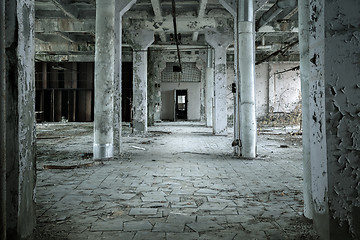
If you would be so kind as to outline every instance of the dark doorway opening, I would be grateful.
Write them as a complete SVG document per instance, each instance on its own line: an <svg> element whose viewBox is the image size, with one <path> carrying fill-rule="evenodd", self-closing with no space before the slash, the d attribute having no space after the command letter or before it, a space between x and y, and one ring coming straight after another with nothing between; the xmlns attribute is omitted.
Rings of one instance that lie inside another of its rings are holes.
<svg viewBox="0 0 360 240"><path fill-rule="evenodd" d="M131 122L132 120L132 109L133 89L133 63L131 62L123 62L122 65L122 121L125 122Z"/></svg>
<svg viewBox="0 0 360 240"><path fill-rule="evenodd" d="M187 94L187 90L176 90L176 104L175 108L176 120L187 120L187 101L188 103Z"/></svg>

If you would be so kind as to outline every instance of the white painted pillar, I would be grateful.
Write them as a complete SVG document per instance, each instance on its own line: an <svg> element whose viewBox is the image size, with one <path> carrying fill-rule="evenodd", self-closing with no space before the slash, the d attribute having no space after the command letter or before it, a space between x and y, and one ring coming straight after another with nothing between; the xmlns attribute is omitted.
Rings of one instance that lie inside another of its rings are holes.
<svg viewBox="0 0 360 240"><path fill-rule="evenodd" d="M120 1L116 1L115 4L115 46L114 80L114 154L119 155L122 151L121 139L122 117L122 105L121 107L122 99L122 17L136 2L136 0L124 0Z"/></svg>
<svg viewBox="0 0 360 240"><path fill-rule="evenodd" d="M302 131L303 153L303 167L304 189L304 214L306 218L312 219L313 215L313 207L311 187L311 173L310 150L310 120L309 101L310 97L309 93L309 74L310 70L309 51L309 33L310 27L309 23L310 19L309 12L309 0L298 1L299 29L299 40L300 62L301 85L302 101Z"/></svg>
<svg viewBox="0 0 360 240"><path fill-rule="evenodd" d="M239 138L240 140L240 94L239 96L240 90L240 78L238 64L238 60L239 56L238 55L239 51L237 41L238 32L237 13L237 2L232 0L219 0L219 2L234 18L234 83L236 87L236 92L233 94L234 98L234 115L233 119L234 127L234 137L233 137L235 142L239 142L237 143L239 144L234 146L234 153L237 157L241 154L240 143Z"/></svg>
<svg viewBox="0 0 360 240"><path fill-rule="evenodd" d="M94 134L93 157L95 159L108 158L113 157L113 142L114 100L114 44L115 6L115 0L96 0L96 37L95 60L95 96L94 119Z"/></svg>
<svg viewBox="0 0 360 240"><path fill-rule="evenodd" d="M238 63L240 78L239 82L240 88L240 138L242 146L241 149L241 155L246 158L256 158L256 145L257 131L255 111L255 45L254 38L255 32L253 10L253 0L238 0L238 37L237 41L239 53Z"/></svg>
<svg viewBox="0 0 360 240"><path fill-rule="evenodd" d="M205 38L209 45L213 47L215 51L214 55L215 69L214 97L213 122L213 131L215 135L227 135L227 87L226 58L227 48L233 40L233 36L229 33L225 33L213 32L208 31L205 35Z"/></svg>
<svg viewBox="0 0 360 240"><path fill-rule="evenodd" d="M205 84L206 88L205 95L206 121L206 126L209 127L213 127L213 118L212 113L213 109L214 89L214 78L213 57L213 51L210 47L207 52L207 63Z"/></svg>
<svg viewBox="0 0 360 240"><path fill-rule="evenodd" d="M154 39L154 32L149 30L138 30L136 31L132 31L131 42L132 40L133 54L133 117L133 126L135 131L140 132L147 132L147 119L148 121L147 112L147 50L149 46L153 43Z"/></svg>

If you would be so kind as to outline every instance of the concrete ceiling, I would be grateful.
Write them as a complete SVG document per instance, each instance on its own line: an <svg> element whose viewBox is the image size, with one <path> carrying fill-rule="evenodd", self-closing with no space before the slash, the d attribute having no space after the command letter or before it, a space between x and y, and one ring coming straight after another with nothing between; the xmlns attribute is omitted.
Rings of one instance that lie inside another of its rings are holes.
<svg viewBox="0 0 360 240"><path fill-rule="evenodd" d="M40 61L94 61L95 36L96 0L35 0L36 34L36 59ZM274 61L298 60L297 41L297 0L254 0L256 11L256 31L257 61L267 60ZM233 17L222 5L220 0L176 0L177 29L181 36L181 49L207 48L204 36L205 29L219 29L233 31ZM123 16L123 29L130 31L135 25L154 30L156 39L151 48L173 48L175 43L173 39L172 0L137 0L135 5ZM123 42L125 47L127 42L127 31L123 31Z"/></svg>

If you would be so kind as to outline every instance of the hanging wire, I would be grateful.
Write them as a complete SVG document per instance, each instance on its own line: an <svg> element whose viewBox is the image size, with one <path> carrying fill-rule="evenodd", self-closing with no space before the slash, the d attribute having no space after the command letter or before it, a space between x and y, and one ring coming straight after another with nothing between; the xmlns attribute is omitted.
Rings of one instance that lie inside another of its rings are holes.
<svg viewBox="0 0 360 240"><path fill-rule="evenodd" d="M173 19L174 31L174 35L175 41L177 48L177 52L179 64L180 71L182 74L182 69L180 53L179 44L179 40L177 32L176 17L176 9L175 0L172 0L172 11Z"/></svg>

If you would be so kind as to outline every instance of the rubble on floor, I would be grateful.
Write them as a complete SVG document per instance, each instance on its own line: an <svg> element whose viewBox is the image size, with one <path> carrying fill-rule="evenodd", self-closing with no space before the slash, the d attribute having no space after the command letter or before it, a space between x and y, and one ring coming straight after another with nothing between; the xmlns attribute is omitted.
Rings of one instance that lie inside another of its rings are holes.
<svg viewBox="0 0 360 240"><path fill-rule="evenodd" d="M169 239L173 240L182 239L317 239L312 227L312 223L303 217L301 136L288 134L299 130L294 127L278 128L263 127L258 139L258 158L253 160L240 159L233 156L231 129L228 136L212 136L212 130L196 122L178 122L174 123L159 123L149 129L148 135L131 135L131 129L123 127L123 153L120 158L104 160L101 164L85 165L94 161L91 159L93 131L91 123L64 123L38 124L37 157L37 222L36 239L77 239L144 239L149 240ZM48 165L65 166L82 166L70 169L49 169Z"/></svg>

